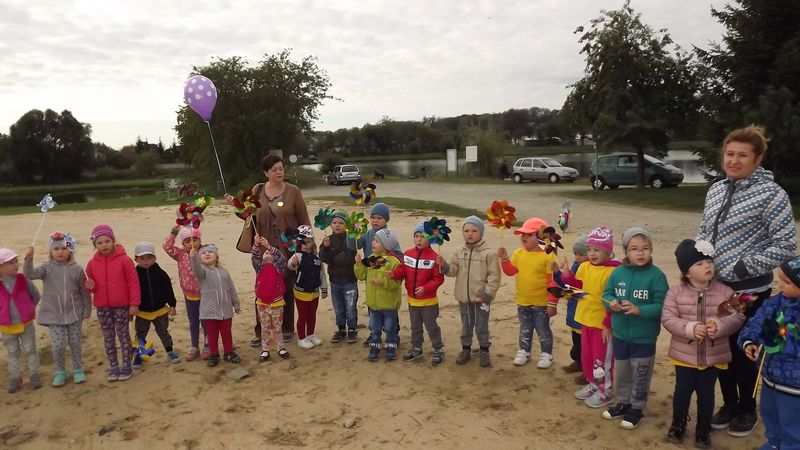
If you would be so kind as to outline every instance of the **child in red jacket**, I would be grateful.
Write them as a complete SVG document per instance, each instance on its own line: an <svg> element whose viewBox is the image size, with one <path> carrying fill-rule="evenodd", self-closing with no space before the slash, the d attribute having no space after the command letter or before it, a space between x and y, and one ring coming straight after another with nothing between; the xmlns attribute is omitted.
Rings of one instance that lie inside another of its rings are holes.
<svg viewBox="0 0 800 450"><path fill-rule="evenodd" d="M285 292L284 273L286 266L286 259L279 249L271 246L266 238L258 235L254 240L251 252L251 259L252 265L257 274L255 285L256 305L261 327L260 339L262 350L258 362L269 362L271 342L276 346L278 355L285 360L290 356L284 345L281 334L281 328L283 321L283 310L286 302L283 297Z"/></svg>
<svg viewBox="0 0 800 450"><path fill-rule="evenodd" d="M423 224L419 223L413 231L414 247L404 253L401 264L391 272L391 278L397 280L405 279L405 285L408 298L411 327L411 347L402 359L408 363L422 357L423 331L423 325L427 331L434 350L430 363L434 366L441 365L444 361L444 346L441 335L441 330L437 322L439 311L437 295L437 289L444 283L444 278L436 261L438 255L430 246L428 241L423 234Z"/></svg>
<svg viewBox="0 0 800 450"><path fill-rule="evenodd" d="M94 255L87 265L86 270L87 279L86 284L87 291L93 294L93 303L97 310L98 319L102 328L105 349L110 364L107 381L123 381L132 378L131 360L132 346L129 331L129 320L138 313L138 306L140 302L140 287L137 273L132 260L126 253L122 245L115 242L115 234L110 226L102 224L94 227L90 238L96 250ZM115 335L119 342L122 354L121 369L117 357Z"/></svg>

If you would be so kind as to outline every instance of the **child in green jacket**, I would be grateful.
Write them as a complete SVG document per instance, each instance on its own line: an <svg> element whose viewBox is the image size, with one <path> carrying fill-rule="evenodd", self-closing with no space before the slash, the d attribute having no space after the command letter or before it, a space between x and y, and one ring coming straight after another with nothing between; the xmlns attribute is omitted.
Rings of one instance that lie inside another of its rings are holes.
<svg viewBox="0 0 800 450"><path fill-rule="evenodd" d="M369 361L376 362L379 356L382 332L386 334L386 360L390 361L396 359L398 333L397 334L398 313L401 303L401 281L391 279L388 275L392 270L400 265L400 261L386 250L398 246L398 240L394 232L385 228L377 231L371 245L371 255L361 260L357 254L354 270L358 279L366 282L366 303L370 310L370 341Z"/></svg>
<svg viewBox="0 0 800 450"><path fill-rule="evenodd" d="M643 228L634 227L625 231L622 241L625 254L624 264L613 271L608 280L604 292L604 306L611 314L612 341L615 367L615 380L617 403L602 413L603 417L609 420L622 418L621 427L625 429L635 429L642 419L653 371L657 337L661 328L660 318L665 297L669 287L665 274L652 263L652 243L650 233Z"/></svg>

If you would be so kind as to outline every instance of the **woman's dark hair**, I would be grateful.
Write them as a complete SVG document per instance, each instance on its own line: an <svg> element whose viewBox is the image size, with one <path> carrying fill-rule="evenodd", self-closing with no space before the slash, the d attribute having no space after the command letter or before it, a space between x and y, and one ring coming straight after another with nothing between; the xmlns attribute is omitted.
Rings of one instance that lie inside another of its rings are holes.
<svg viewBox="0 0 800 450"><path fill-rule="evenodd" d="M261 162L261 166L263 171L267 171L278 162L283 163L283 159L279 156L271 154L264 157Z"/></svg>

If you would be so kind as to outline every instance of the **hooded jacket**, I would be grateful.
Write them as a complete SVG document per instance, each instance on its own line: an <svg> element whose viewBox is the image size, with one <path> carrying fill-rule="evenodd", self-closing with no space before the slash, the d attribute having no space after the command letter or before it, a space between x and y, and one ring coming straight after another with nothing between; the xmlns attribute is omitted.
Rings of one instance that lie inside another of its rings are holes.
<svg viewBox="0 0 800 450"><path fill-rule="evenodd" d="M759 167L751 176L734 182L729 178L714 183L707 193L704 210L697 237L711 242L715 246L714 262L721 281L736 291L748 290L752 292L758 292L769 288L773 279L772 271L784 261L792 257L797 249L795 225L788 194L774 182L772 172Z"/></svg>
<svg viewBox="0 0 800 450"><path fill-rule="evenodd" d="M383 255L384 263L380 268L368 267L361 262L354 264L354 272L359 280L365 281L366 305L373 310L399 310L401 303L401 286L400 281L391 279L388 276L391 271L400 265L400 261L395 257L389 254ZM372 282L376 279L382 280L378 286Z"/></svg>
<svg viewBox="0 0 800 450"><path fill-rule="evenodd" d="M102 255L96 251L86 268L86 276L94 281L94 289L86 289L93 294L93 305L98 308L107 308L137 306L140 304L140 298L141 294L138 277L132 260L126 253L124 247L120 244L115 244L114 251L109 255Z"/></svg>
<svg viewBox="0 0 800 450"><path fill-rule="evenodd" d="M286 266L286 260L280 250L274 247L270 249L273 261L270 265L263 262L264 249L258 246L253 246L251 253L251 260L254 269L257 273L255 285L256 302L262 304L274 307L279 307L285 305L285 301L283 297L285 293L284 271Z"/></svg>
<svg viewBox="0 0 800 450"><path fill-rule="evenodd" d="M176 300L172 286L172 282L169 276L157 263L153 263L153 265L146 269L139 266L136 267L141 293L141 301L138 316L152 321L150 313L160 312L167 306L174 308L176 305Z"/></svg>
<svg viewBox="0 0 800 450"><path fill-rule="evenodd" d="M437 291L444 281L444 277L435 262L438 255L429 245L421 249L415 247L405 252L399 266L391 271L391 279L400 280L405 279L405 286L409 305L417 307L429 306L438 304ZM416 295L415 291L419 286L425 290L421 295Z"/></svg>
<svg viewBox="0 0 800 450"><path fill-rule="evenodd" d="M200 299L199 282L193 274L189 254L184 248L176 245L176 235L170 233L161 246L169 256L176 261L178 265L179 283L184 294L188 300L196 301Z"/></svg>
<svg viewBox="0 0 800 450"><path fill-rule="evenodd" d="M665 274L655 266L651 264L642 267L634 265L623 265L616 268L608 279L603 296L607 300L628 301L639 308L639 315L630 315L623 312L611 312L609 304L603 302L603 306L610 312L613 336L626 342L638 344L650 344L655 343L661 329L661 314L665 297L669 287Z"/></svg>
<svg viewBox="0 0 800 450"><path fill-rule="evenodd" d="M777 390L791 395L800 396L800 343L796 339L793 346L787 346L780 351L766 354L763 369L764 383ZM762 328L766 321L775 321L779 312L783 312L785 324L793 323L797 326L800 319L800 299L785 297L782 293L767 299L764 303L748 321L742 330L738 339L738 345L743 349L750 344L763 345L764 341L762 334ZM788 339L794 339L790 335Z"/></svg>
<svg viewBox="0 0 800 450"><path fill-rule="evenodd" d="M192 265L192 269L200 284L200 303L199 314L201 320L226 320L232 318L235 310L240 308L239 298L229 273L224 267L210 267L202 265L198 255L190 258Z"/></svg>
<svg viewBox="0 0 800 450"><path fill-rule="evenodd" d="M455 299L461 303L491 303L494 299L500 286L501 276L499 260L495 251L482 239L474 244L466 244L458 249L450 259L446 261L440 271L446 276L455 278Z"/></svg>
<svg viewBox="0 0 800 450"><path fill-rule="evenodd" d="M700 368L729 363L732 357L730 349L728 336L738 331L745 319L741 312L725 317L718 317L718 305L729 299L734 293L730 288L719 282L713 280L707 289L699 291L688 283L683 283L670 289L666 296L662 312L661 322L665 329L672 334L668 354L674 360L684 365ZM696 324L705 324L711 317L717 321L718 331L716 338L706 338L699 341L695 339L694 331Z"/></svg>
<svg viewBox="0 0 800 450"><path fill-rule="evenodd" d="M23 263L23 272L28 279L42 279L43 285L37 320L40 325L68 325L90 317L92 306L91 297L84 287L86 277L82 267L73 260L63 264L50 260L34 268L32 260L25 259Z"/></svg>

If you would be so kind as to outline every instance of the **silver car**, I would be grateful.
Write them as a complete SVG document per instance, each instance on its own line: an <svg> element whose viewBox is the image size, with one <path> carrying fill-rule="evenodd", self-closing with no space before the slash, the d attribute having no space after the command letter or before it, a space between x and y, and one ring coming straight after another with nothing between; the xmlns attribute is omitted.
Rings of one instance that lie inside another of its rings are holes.
<svg viewBox="0 0 800 450"><path fill-rule="evenodd" d="M356 181L360 179L360 173L357 166L350 164L352 165L340 165L334 166L332 170L327 177L327 182L332 185L347 184Z"/></svg>
<svg viewBox="0 0 800 450"><path fill-rule="evenodd" d="M556 184L560 181L574 182L579 176L579 171L573 168L564 166L552 158L540 157L525 157L517 160L513 166L512 178L516 183L520 183L525 180L538 181L549 181Z"/></svg>

